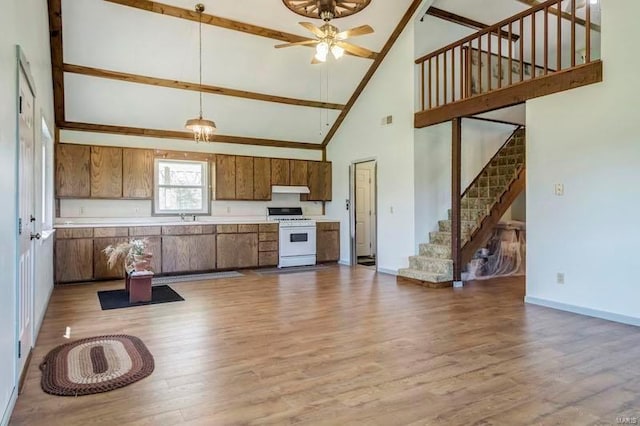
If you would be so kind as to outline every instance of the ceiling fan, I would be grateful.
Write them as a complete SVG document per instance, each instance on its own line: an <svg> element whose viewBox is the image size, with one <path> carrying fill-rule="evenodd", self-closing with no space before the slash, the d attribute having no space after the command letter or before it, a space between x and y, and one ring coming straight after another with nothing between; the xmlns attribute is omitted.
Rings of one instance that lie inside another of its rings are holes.
<svg viewBox="0 0 640 426"><path fill-rule="evenodd" d="M309 22L300 22L300 25L315 35L315 39L311 38L298 42L276 45L275 48L280 48L304 45L316 45L316 53L311 64L325 62L329 53L333 55L335 59L341 58L346 51L353 55L361 57L370 57L373 52L363 47L344 41L350 38L369 34L374 32L373 28L368 25L364 25L341 32L337 27L329 23L332 19L351 15L360 11L370 4L370 0L283 0L286 6L294 12L307 17L321 18L325 22L320 28Z"/></svg>

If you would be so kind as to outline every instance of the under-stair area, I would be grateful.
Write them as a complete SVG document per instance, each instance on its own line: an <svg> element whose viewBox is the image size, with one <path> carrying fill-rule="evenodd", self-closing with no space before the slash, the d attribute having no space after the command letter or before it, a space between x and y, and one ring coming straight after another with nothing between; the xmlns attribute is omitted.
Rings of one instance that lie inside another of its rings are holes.
<svg viewBox="0 0 640 426"><path fill-rule="evenodd" d="M478 175L461 196L461 243L463 264L468 262L478 248L485 244L495 226L500 220L516 198L524 191L526 170L525 153L525 129L519 126ZM438 231L429 233L429 243L419 244L419 254L409 258L409 267L398 270L398 276L411 280L428 287L437 288L451 286L453 278L452 235L451 209L448 211L448 219L438 221Z"/></svg>

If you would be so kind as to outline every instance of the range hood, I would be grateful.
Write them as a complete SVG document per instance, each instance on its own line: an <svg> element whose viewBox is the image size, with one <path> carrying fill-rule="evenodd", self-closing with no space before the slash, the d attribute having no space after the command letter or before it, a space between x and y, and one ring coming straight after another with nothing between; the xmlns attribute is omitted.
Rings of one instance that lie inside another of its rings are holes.
<svg viewBox="0 0 640 426"><path fill-rule="evenodd" d="M272 188L272 193L289 194L309 194L310 192L309 188L305 186L281 186L274 185Z"/></svg>

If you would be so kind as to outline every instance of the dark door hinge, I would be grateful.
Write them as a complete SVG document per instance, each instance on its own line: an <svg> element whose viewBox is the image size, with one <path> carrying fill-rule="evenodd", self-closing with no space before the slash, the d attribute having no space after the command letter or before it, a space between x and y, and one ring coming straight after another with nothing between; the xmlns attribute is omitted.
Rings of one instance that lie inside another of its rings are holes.
<svg viewBox="0 0 640 426"><path fill-rule="evenodd" d="M19 235L23 234L22 233L22 218L18 218L18 227Z"/></svg>
<svg viewBox="0 0 640 426"><path fill-rule="evenodd" d="M20 360L21 356L21 341L18 341L18 357Z"/></svg>
<svg viewBox="0 0 640 426"><path fill-rule="evenodd" d="M19 96L19 113L22 114L22 106L23 100L22 96Z"/></svg>

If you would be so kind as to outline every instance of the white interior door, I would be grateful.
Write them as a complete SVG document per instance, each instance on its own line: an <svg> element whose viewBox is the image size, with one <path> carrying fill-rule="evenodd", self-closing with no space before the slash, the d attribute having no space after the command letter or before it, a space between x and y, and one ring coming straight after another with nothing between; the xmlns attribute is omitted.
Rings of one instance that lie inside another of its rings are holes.
<svg viewBox="0 0 640 426"><path fill-rule="evenodd" d="M20 354L18 364L18 373L22 372L29 352L32 346L33 320L34 258L35 207L34 190L34 166L35 144L34 95L22 70L19 74L19 166L19 181L18 185L19 195L19 243L18 294L18 332L20 348Z"/></svg>
<svg viewBox="0 0 640 426"><path fill-rule="evenodd" d="M356 167L356 185L355 189L356 207L356 248L357 256L372 256L371 224L372 214L371 191L372 180L371 171L368 169Z"/></svg>

